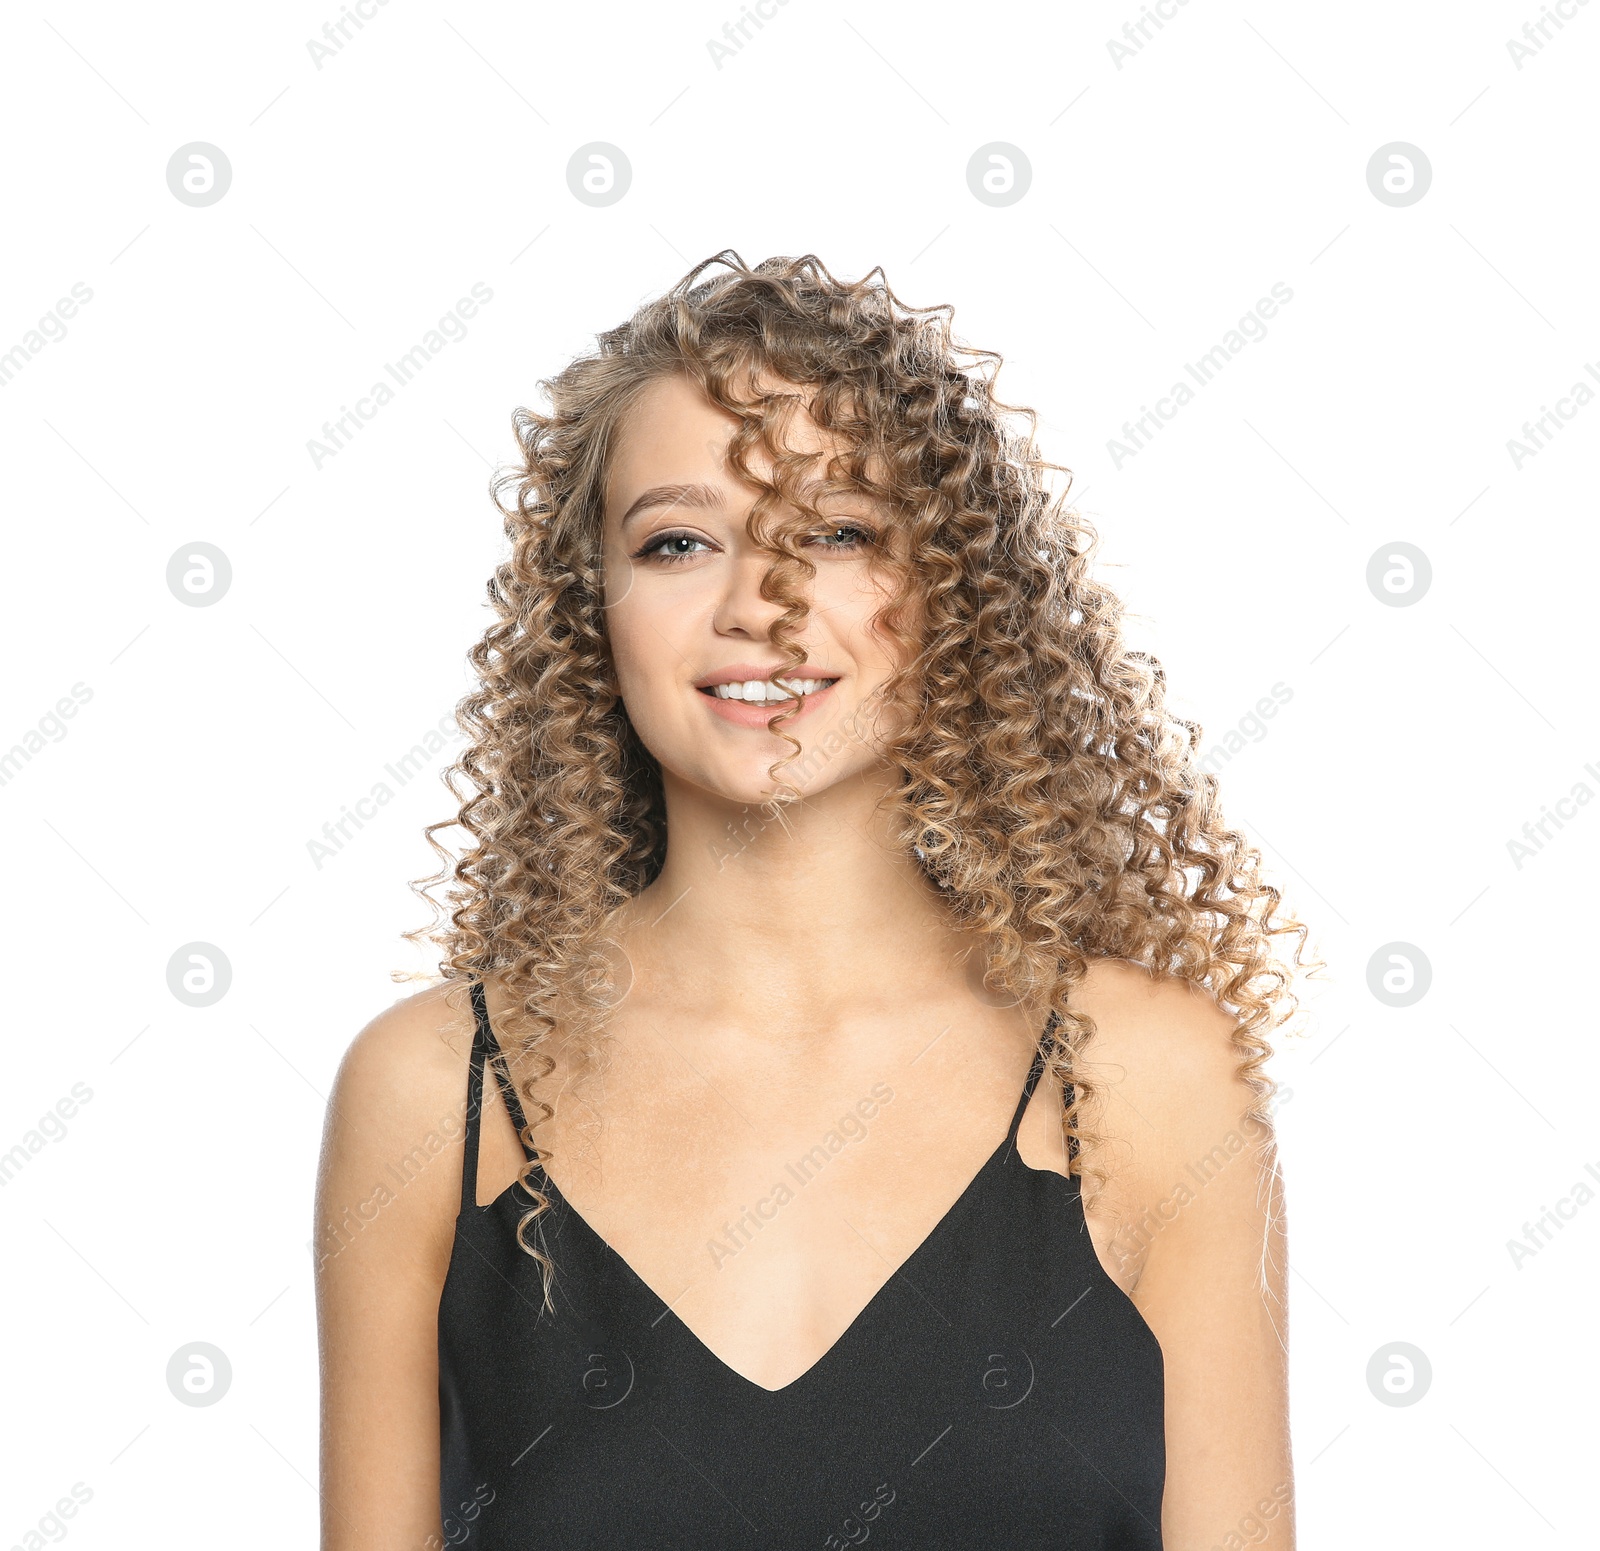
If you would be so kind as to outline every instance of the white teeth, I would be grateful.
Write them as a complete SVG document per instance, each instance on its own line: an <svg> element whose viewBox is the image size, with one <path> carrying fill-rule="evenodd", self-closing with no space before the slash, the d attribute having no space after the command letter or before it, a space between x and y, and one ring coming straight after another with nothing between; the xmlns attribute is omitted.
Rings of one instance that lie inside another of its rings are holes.
<svg viewBox="0 0 1600 1551"><path fill-rule="evenodd" d="M794 679L775 683L764 680L737 681L714 686L713 693L717 698L758 702L769 701L776 702L796 698L784 687L785 683L801 695L814 694L837 681L833 679L814 679Z"/></svg>

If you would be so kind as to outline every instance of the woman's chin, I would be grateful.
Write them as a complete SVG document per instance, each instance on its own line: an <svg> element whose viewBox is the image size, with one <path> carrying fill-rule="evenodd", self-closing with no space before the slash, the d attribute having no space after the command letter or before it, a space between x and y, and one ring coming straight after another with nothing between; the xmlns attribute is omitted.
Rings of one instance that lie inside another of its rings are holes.
<svg viewBox="0 0 1600 1551"><path fill-rule="evenodd" d="M679 796L710 807L714 826L729 825L747 840L766 824L775 823L782 807L798 798L814 799L835 782L831 772L793 768L804 765L804 754L792 761L788 775L780 768L775 777L770 767L774 760L749 759L736 766L720 764L709 767L703 759L678 775ZM779 760L790 751L785 750L778 755Z"/></svg>

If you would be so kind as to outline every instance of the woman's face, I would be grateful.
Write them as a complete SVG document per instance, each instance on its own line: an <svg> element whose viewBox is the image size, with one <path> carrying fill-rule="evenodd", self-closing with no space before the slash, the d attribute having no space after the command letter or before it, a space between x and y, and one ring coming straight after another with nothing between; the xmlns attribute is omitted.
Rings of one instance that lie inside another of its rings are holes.
<svg viewBox="0 0 1600 1551"><path fill-rule="evenodd" d="M767 637L785 607L760 596L761 579L776 557L751 543L744 526L759 491L728 468L724 453L739 420L707 399L693 381L676 375L651 383L623 423L608 482L604 531L606 625L621 692L634 729L665 772L729 801L756 805L776 789L768 767L795 753L790 743L766 724L794 701L753 698L771 692L759 681L790 658ZM892 581L881 561L897 538L886 509L858 494L814 498L827 519L802 546L817 571L796 586L810 610L793 639L806 661L791 674L808 691L781 730L802 749L778 774L807 797L882 763L876 749L874 695L897 665L893 638L874 629L874 618L892 596ZM807 414L793 417L785 439L796 452L833 448ZM771 465L752 452L750 467L769 478Z"/></svg>

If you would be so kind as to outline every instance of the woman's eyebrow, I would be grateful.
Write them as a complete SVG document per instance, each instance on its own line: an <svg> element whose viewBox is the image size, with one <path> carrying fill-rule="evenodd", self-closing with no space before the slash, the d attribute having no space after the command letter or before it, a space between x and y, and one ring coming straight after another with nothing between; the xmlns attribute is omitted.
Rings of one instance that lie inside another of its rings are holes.
<svg viewBox="0 0 1600 1551"><path fill-rule="evenodd" d="M621 519L619 528L623 528L636 516L647 510L659 507L680 505L700 509L719 509L723 503L722 495L716 488L706 484L668 484L648 488L631 504Z"/></svg>

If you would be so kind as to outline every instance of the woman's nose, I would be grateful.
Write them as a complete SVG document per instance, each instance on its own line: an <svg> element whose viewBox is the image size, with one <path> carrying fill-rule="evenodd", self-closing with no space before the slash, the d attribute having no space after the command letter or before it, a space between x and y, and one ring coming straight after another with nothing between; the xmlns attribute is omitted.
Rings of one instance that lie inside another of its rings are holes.
<svg viewBox="0 0 1600 1551"><path fill-rule="evenodd" d="M713 627L718 633L762 640L768 639L771 625L785 612L786 604L770 601L761 595L762 582L773 561L772 555L756 550L732 558L726 569L726 579L713 618Z"/></svg>

